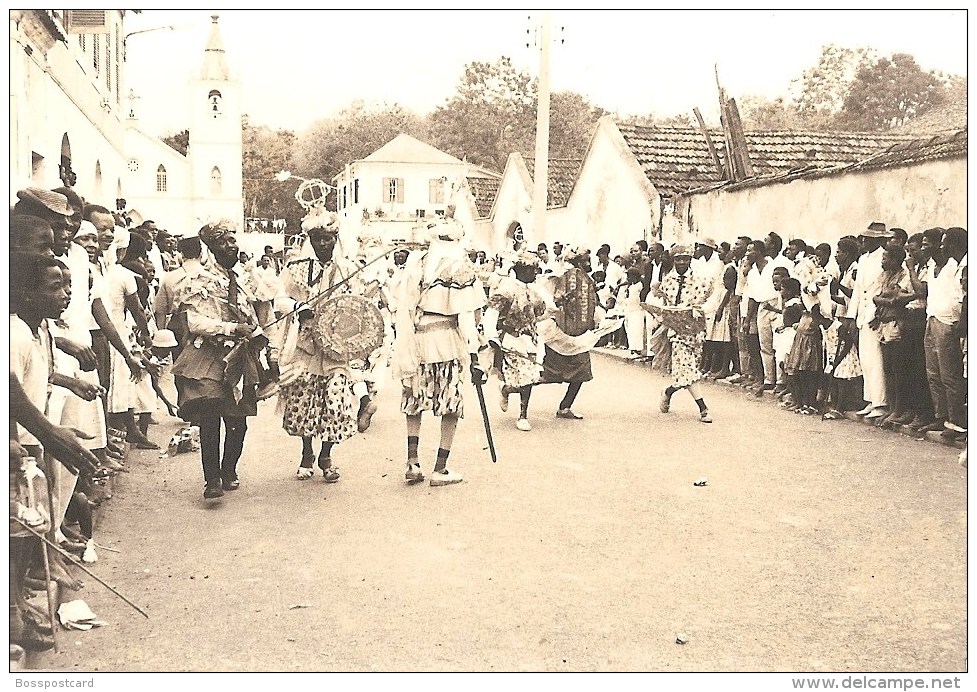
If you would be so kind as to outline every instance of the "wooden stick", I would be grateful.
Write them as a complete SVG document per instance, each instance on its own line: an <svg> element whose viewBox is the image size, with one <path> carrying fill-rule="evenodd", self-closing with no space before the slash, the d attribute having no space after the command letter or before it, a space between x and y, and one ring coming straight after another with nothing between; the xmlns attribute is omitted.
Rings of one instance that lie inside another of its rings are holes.
<svg viewBox="0 0 977 692"><path fill-rule="evenodd" d="M56 593L52 585L49 550L46 542L41 544L46 579L45 588L47 599L49 620L52 630L52 636L54 643L54 651L60 652L57 637L56 614ZM55 511L53 499L53 485L55 481L52 470L54 459L46 452L42 452L42 458L47 490L49 522L49 532L52 542L55 537Z"/></svg>
<svg viewBox="0 0 977 692"><path fill-rule="evenodd" d="M109 585L79 562L75 560L74 556L60 548L60 547L50 541L42 534L36 531L24 522L18 517L11 516L10 518L16 521L34 535L39 538L48 546L52 547L69 560L73 566L77 567L93 578L148 619L150 616L144 611Z"/></svg>
<svg viewBox="0 0 977 692"><path fill-rule="evenodd" d="M693 110L693 112L698 122L701 131L705 138L707 146L715 166L720 177L724 176L724 168L712 139L699 110L696 106Z"/></svg>

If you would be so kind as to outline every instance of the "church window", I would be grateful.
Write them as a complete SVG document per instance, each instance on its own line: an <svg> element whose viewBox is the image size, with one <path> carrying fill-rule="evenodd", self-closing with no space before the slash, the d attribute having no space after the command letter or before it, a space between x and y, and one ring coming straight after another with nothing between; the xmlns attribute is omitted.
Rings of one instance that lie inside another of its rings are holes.
<svg viewBox="0 0 977 692"><path fill-rule="evenodd" d="M222 177L219 168L215 166L211 172L211 182L210 189L211 195L220 195L222 191Z"/></svg>
<svg viewBox="0 0 977 692"><path fill-rule="evenodd" d="M163 165L159 165L156 175L156 182L157 192L163 193L167 192L167 173L165 168Z"/></svg>
<svg viewBox="0 0 977 692"><path fill-rule="evenodd" d="M208 97L209 106L212 117L216 118L221 115L221 102L222 96L219 90L214 89L209 92Z"/></svg>

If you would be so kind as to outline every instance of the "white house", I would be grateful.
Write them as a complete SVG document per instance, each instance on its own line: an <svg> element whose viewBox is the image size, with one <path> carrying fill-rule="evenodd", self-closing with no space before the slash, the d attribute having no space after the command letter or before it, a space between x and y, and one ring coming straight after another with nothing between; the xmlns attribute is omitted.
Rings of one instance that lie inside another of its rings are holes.
<svg viewBox="0 0 977 692"><path fill-rule="evenodd" d="M368 156L347 165L331 182L337 189L337 207L341 222L340 235L345 244L365 239L386 247L398 242L415 242L423 239L422 230L431 219L444 215L449 203L456 206L455 216L466 228L470 244L478 244L479 211L475 196L469 188L468 179L497 180L500 175L454 157L403 132Z"/></svg>
<svg viewBox="0 0 977 692"><path fill-rule="evenodd" d="M199 72L187 83L191 96L188 116L189 144L186 157L152 135L140 130L138 114L134 110L126 122L126 144L128 179L126 190L128 207L136 210L143 219L152 219L162 228L180 232L193 232L210 220L231 219L240 230L244 228L242 164L243 153L241 85L229 69L218 22L218 16L214 14Z"/></svg>
<svg viewBox="0 0 977 692"><path fill-rule="evenodd" d="M125 111L122 93L124 22L126 10L9 10L10 60L10 162L10 200L15 201L16 191L32 185L49 189L65 185L73 186L84 198L114 209L116 199L124 196L127 171L124 148L125 130Z"/></svg>

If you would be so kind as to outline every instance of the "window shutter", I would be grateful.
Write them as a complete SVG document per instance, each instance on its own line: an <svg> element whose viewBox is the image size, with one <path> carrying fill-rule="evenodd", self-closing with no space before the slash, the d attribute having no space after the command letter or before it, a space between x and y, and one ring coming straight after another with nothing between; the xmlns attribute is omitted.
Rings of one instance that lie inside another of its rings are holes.
<svg viewBox="0 0 977 692"><path fill-rule="evenodd" d="M353 203L358 205L359 201L359 179L354 179L353 184Z"/></svg>
<svg viewBox="0 0 977 692"><path fill-rule="evenodd" d="M396 202L400 203L404 203L404 179L398 177L397 182L397 197Z"/></svg>
<svg viewBox="0 0 977 692"><path fill-rule="evenodd" d="M67 10L67 32L77 34L98 34L109 33L110 29L108 22L108 10Z"/></svg>

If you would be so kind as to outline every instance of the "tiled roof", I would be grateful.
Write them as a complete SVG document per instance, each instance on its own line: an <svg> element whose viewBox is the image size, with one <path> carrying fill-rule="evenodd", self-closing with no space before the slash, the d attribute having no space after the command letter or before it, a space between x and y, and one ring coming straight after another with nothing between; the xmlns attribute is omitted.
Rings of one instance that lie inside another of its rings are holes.
<svg viewBox="0 0 977 692"><path fill-rule="evenodd" d="M874 169L901 166L933 160L967 156L968 142L967 129L951 134L942 134L926 138L916 139L908 142L896 144L892 146L884 152L857 164L851 168L859 170Z"/></svg>
<svg viewBox="0 0 977 692"><path fill-rule="evenodd" d="M906 142L912 138L902 135L863 133L842 133L771 131L744 133L755 176L762 177L786 173L797 169L826 168L852 164L866 159L895 144ZM655 127L618 123L617 127L648 179L663 194L672 195L721 183L722 179L711 157L703 134L696 128ZM721 131L710 131L710 135L722 161L726 160L725 145Z"/></svg>
<svg viewBox="0 0 977 692"><path fill-rule="evenodd" d="M500 179L487 177L467 177L467 184L475 200L479 218L488 218L497 196L500 184Z"/></svg>
<svg viewBox="0 0 977 692"><path fill-rule="evenodd" d="M547 208L554 208L565 207L567 204L583 162L582 159L550 159L547 163ZM534 157L524 157L524 161L531 177L533 176L535 161Z"/></svg>
<svg viewBox="0 0 977 692"><path fill-rule="evenodd" d="M967 104L966 93L961 97L955 98L944 104L890 131L894 133L909 135L917 137L961 131L967 129Z"/></svg>
<svg viewBox="0 0 977 692"><path fill-rule="evenodd" d="M954 133L920 139L901 141L874 155L853 163L826 168L816 167L803 168L733 183L720 183L694 191L703 192L722 187L731 190L785 183L798 179L815 179L855 172L905 166L927 161L967 157L967 130Z"/></svg>

